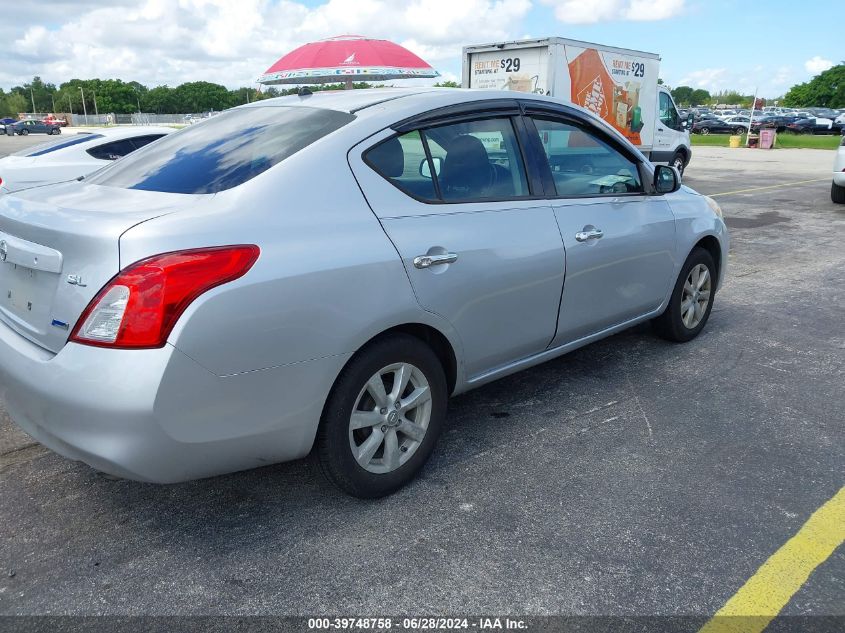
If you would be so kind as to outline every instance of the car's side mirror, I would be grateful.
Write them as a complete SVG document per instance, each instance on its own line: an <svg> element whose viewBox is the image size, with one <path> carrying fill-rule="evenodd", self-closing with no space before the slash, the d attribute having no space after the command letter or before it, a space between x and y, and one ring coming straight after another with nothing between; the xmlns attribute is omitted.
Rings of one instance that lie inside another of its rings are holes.
<svg viewBox="0 0 845 633"><path fill-rule="evenodd" d="M675 192L680 188L681 182L681 178L678 170L674 167L666 165L657 165L655 168L653 185L656 192L662 194Z"/></svg>
<svg viewBox="0 0 845 633"><path fill-rule="evenodd" d="M431 179L432 177L431 171L429 163L427 159L423 159L420 163L419 168L419 174L425 178ZM432 157L432 161L434 165L435 173L439 176L442 167L443 159L440 157Z"/></svg>

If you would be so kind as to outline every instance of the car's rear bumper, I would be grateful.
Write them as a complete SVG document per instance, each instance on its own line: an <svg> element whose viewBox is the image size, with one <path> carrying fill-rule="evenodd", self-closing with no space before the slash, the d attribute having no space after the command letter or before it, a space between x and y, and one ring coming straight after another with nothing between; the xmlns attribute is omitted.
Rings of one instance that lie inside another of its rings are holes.
<svg viewBox="0 0 845 633"><path fill-rule="evenodd" d="M170 345L155 350L110 350L68 343L56 356L30 342L0 322L0 395L13 421L34 438L56 452L116 476L157 483L171 483L251 468L302 457L310 451L326 395L346 356L339 356L227 377L217 377Z"/></svg>

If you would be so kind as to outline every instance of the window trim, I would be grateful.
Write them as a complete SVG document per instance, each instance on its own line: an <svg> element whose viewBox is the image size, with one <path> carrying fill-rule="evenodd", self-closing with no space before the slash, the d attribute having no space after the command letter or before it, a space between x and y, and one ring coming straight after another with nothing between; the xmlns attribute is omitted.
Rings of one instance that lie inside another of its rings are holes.
<svg viewBox="0 0 845 633"><path fill-rule="evenodd" d="M596 138L610 147L634 164L640 179L641 191L620 193L621 192L596 193L572 195L564 195L558 194L556 186L548 160L541 148L535 147L535 151L539 151L539 168L544 174L544 182L549 183L552 188L548 193L547 200L570 200L600 198L621 198L645 196L652 195L650 184L644 176L643 162L597 126L592 126L576 117L545 110L541 112L530 112L525 114L526 126L535 136L539 141L540 135L535 124L535 118L572 126L584 133Z"/></svg>

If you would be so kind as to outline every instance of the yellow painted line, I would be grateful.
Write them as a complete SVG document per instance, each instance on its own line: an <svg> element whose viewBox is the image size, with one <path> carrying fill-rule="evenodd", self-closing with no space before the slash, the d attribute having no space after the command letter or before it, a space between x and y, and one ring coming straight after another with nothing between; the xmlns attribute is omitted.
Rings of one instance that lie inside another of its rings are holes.
<svg viewBox="0 0 845 633"><path fill-rule="evenodd" d="M832 554L845 540L845 486L816 511L794 536L769 558L757 571L701 629L698 633L761 633L809 578L812 572Z"/></svg>
<svg viewBox="0 0 845 633"><path fill-rule="evenodd" d="M751 188L740 190L711 194L707 194L711 197L724 196L759 191L767 190L786 187L803 184L819 182L829 180L829 178L823 178L819 179L799 181L769 186Z"/></svg>

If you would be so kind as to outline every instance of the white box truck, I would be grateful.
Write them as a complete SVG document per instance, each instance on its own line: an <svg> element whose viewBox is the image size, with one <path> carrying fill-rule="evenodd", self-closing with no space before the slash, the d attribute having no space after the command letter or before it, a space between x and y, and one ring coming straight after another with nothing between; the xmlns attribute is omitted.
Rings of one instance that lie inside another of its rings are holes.
<svg viewBox="0 0 845 633"><path fill-rule="evenodd" d="M463 48L463 88L510 90L548 95L577 104L589 110L619 131L643 152L652 162L672 164L682 173L692 155L689 134L689 122L681 119L670 93L664 86L658 84L660 55L554 37L467 46Z"/></svg>

